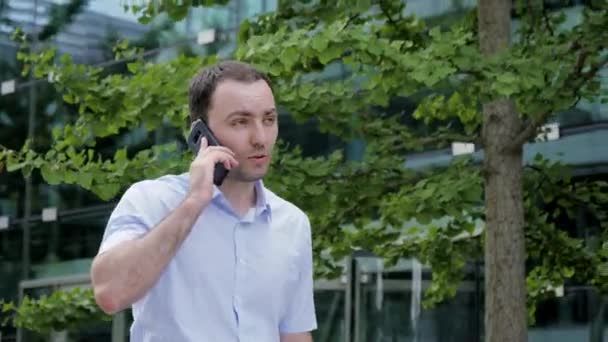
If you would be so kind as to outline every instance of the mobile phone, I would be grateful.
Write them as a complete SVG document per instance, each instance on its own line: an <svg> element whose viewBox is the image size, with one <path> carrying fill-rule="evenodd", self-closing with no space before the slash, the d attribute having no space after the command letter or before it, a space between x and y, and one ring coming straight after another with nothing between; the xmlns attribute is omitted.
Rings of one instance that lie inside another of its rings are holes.
<svg viewBox="0 0 608 342"><path fill-rule="evenodd" d="M202 137L206 137L208 142L208 146L221 146L218 140L204 121L198 118L194 123L191 130L188 140L188 144L193 153L197 155L199 151ZM222 163L216 163L214 171L214 175L213 179L215 186L220 186L223 182L229 172Z"/></svg>

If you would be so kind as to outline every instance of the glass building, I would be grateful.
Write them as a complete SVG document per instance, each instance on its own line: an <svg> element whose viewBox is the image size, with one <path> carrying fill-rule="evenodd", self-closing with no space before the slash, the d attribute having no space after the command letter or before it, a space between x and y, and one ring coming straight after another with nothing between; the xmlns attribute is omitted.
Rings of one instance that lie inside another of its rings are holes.
<svg viewBox="0 0 608 342"><path fill-rule="evenodd" d="M316 342L437 341L483 341L483 265L481 261L468 266L465 280L454 298L428 311L421 307L422 294L431 281L431 270L415 260L404 259L396 267L386 268L380 260L368 254L357 254L348 260L345 274L337 280L316 280L315 289L319 327L314 336ZM0 299L17 300L24 295L36 297L56 289L88 285L90 265L99 245L106 221L115 203L102 201L88 192L71 185L48 186L37 176L26 182L20 174L0 173ZM72 54L76 62L119 68L121 63L112 61L111 43L119 39L138 41L150 54L148 58L159 61L171 60L185 46L200 54L215 52L227 56L234 47L239 24L243 19L276 9L277 0L232 0L225 8L193 9L185 20L162 32L139 23L121 10L121 1L90 0L61 21L54 34L39 42L41 46L54 46L62 53ZM36 146L43 150L49 146L51 129L65 121L65 116L78 115L64 105L60 95L46 81L34 81L20 78L20 66L16 59L16 47L8 37L15 25L27 32L39 32L52 22L53 8L72 1L26 0L6 0L0 4L0 61L0 83L17 79L13 92L4 92L0 98L0 144L15 149L20 147L28 136L36 136ZM575 167L575 177L608 180L608 106L597 101L581 101L573 110L555 115L554 120L559 126L559 139L527 145L525 159L529 162L537 152ZM555 341L608 341L605 331L605 299L587 286L567 286L558 297L539 305L536 325L529 329L529 340L534 342ZM350 158L357 159L362 151L360 142L345 145L337 138L317 132L313 122L297 125L286 113L280 128L282 139L302 145L305 155L323 155L338 148L345 148ZM127 310L114 316L113 321L78 331L57 332L52 341L127 341L131 316ZM473 0L415 0L408 2L407 10L423 18L440 20L459 15L476 4ZM448 164L452 157L452 150L430 150L407 156L407 166L418 169ZM161 132L150 139L143 131L132 131L121 142L143 147L170 139ZM43 341L37 334L4 327L0 329L0 341ZM216 44L201 46L196 44L197 33L208 29L216 29ZM585 237L594 225L582 216L571 233ZM575 21L586 1L570 1L566 8L569 20ZM406 109L405 115L410 115L415 104L405 99L393 102L394 109ZM602 87L608 86L608 70L601 71ZM105 147L111 151L119 142L111 142ZM339 76L343 71L338 68L329 72Z"/></svg>

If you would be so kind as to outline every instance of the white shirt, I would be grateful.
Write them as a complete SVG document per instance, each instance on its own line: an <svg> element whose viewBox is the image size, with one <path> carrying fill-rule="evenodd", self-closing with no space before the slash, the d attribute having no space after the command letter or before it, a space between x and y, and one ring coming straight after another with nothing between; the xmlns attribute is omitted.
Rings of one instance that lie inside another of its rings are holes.
<svg viewBox="0 0 608 342"><path fill-rule="evenodd" d="M242 218L237 216L220 190L216 186L211 203L204 209L187 237L156 283L144 297L133 305L134 322L131 328L131 341L144 342L168 341L225 342L237 341L266 342L279 341L281 333L307 332L317 328L313 291L311 231L308 218L304 212L264 187L259 180L256 184L257 204ZM188 174L164 176L158 179L141 181L131 186L122 197L109 219L100 249L100 254L121 241L139 238L152 229L184 200L189 186Z"/></svg>

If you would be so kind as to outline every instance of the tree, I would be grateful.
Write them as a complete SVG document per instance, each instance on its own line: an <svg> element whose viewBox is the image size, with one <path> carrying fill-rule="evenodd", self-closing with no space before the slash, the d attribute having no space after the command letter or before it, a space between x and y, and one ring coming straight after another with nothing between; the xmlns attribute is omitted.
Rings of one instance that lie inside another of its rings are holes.
<svg viewBox="0 0 608 342"><path fill-rule="evenodd" d="M574 106L582 98L604 97L596 74L606 63L608 3L592 3L583 10L582 20L572 27L563 26L565 16L539 1L518 2L514 9L507 0L480 0L479 7L447 25L427 26L413 15L406 15L401 0L307 2L283 0L276 11L242 23L235 58L255 64L270 74L279 103L300 122L314 118L320 129L344 140L365 139L366 151L361 161L347 161L340 150L323 157L305 157L298 149L281 143L268 182L271 188L308 211L313 225L315 268L318 277L332 277L340 274L340 259L361 248L384 258L388 264L404 257L416 257L433 269L433 283L424 295L427 307L455 295L467 262L481 257L480 250L485 246L486 306L486 334L488 341L523 341L527 338L526 307L533 323L535 303L553 294L553 289L568 282L589 283L604 293L608 288L608 212L608 185L605 181L573 179L562 165L538 156L532 164L523 165L523 145L533 140L551 116ZM26 143L21 150L4 150L0 155L9 171L40 172L49 183L75 183L106 199L114 198L132 181L185 170L192 157L180 144L171 143L136 152L118 149L112 159L102 159L93 152L97 140L143 125L150 133L166 121L185 134L187 80L202 66L215 61L216 57L182 57L164 64L148 64L138 59L129 65L130 75L99 76L98 68L73 65L68 55L57 60L52 49L40 55L21 54L23 61L33 63L37 76L58 75L55 85L66 101L79 107L79 119L54 132L55 143L46 153L31 151ZM482 163L469 155L456 157L446 167L417 171L406 167L405 155L420 149L449 146L453 141L474 143L484 151ZM599 222L598 245L570 234L557 224L560 217L572 218L582 210ZM182 20L190 6L211 6L215 1L186 1L178 5L164 3L130 8L147 20L161 11ZM337 63L349 70L346 78L321 81L318 76ZM414 113L404 113L391 102L405 98L417 103ZM518 30L510 29L513 14L519 22ZM479 222L484 222L482 235L476 229Z"/></svg>
<svg viewBox="0 0 608 342"><path fill-rule="evenodd" d="M481 135L485 153L484 166L485 204L486 209L485 222L487 228L485 232L485 287L487 292L485 299L485 325L488 341L527 341L525 270L524 216L523 193L523 143L531 137L513 144L522 129L522 124L514 100L506 93L493 95L490 101L482 103L483 109L482 130ZM479 47L483 56L490 59L508 49L511 41L511 1L501 0L481 0L478 5L478 27Z"/></svg>

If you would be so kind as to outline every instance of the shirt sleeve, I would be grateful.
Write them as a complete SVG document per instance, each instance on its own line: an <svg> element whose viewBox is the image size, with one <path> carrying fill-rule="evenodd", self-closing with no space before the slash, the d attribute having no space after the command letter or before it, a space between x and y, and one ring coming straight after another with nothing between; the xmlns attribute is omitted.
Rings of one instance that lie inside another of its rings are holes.
<svg viewBox="0 0 608 342"><path fill-rule="evenodd" d="M106 226L98 254L102 253L122 242L139 238L149 231L150 227L145 216L145 211L142 206L144 199L142 193L141 184L136 183L129 188L123 195L113 211Z"/></svg>
<svg viewBox="0 0 608 342"><path fill-rule="evenodd" d="M299 277L293 293L293 297L287 308L286 314L282 317L279 329L281 333L293 333L308 332L317 329L317 322L315 310L312 252L311 234L310 223L305 215L301 237L301 252L298 266Z"/></svg>

